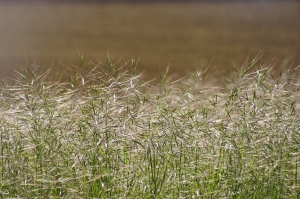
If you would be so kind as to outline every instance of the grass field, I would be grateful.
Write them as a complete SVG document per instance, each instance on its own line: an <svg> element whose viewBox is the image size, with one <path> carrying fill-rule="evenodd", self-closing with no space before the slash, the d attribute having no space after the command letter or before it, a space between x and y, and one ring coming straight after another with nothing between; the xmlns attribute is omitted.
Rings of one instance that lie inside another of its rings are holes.
<svg viewBox="0 0 300 199"><path fill-rule="evenodd" d="M176 73L181 76L190 70L211 65L211 75L229 75L232 71L232 61L236 62L236 66L241 66L248 55L254 56L261 50L264 56L262 62L271 57L277 62L276 68L287 68L293 61L297 67L300 63L300 3L293 1L210 2L188 3L154 3L126 4L120 3L110 4L57 2L49 3L34 1L30 3L19 1L0 1L0 65L1 69L0 78L11 77L11 69L18 69L24 64L19 62L26 56L30 63L34 62L45 70L50 67L63 69L67 66L78 63L78 54L84 53L84 55L96 63L100 60L105 60L107 52L114 53L116 57L123 57L125 61L134 57L139 60L139 71L147 71L144 75L148 80L158 76L167 66L171 64L170 73Z"/></svg>
<svg viewBox="0 0 300 199"><path fill-rule="evenodd" d="M65 82L57 81L46 74L40 74L36 67L26 66L12 85L1 85L0 97L0 198L263 198L299 198L300 125L300 87L299 76L295 70L286 70L277 77L272 76L273 70L269 65L261 65L258 57L250 60L237 70L233 78L225 80L225 87L214 86L214 81L205 79L204 71L192 74L188 77L176 81L169 78L167 72L161 75L160 83L144 82L136 73L136 60L127 63L108 57L105 64L90 64L82 56L80 66L69 69L69 80Z"/></svg>

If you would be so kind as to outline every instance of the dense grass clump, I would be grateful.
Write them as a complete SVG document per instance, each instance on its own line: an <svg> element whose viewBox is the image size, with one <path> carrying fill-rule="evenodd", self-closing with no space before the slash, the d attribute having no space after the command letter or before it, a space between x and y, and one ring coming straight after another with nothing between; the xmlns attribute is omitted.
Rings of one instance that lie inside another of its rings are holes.
<svg viewBox="0 0 300 199"><path fill-rule="evenodd" d="M201 73L196 73L186 78L173 82L164 74L159 83L143 82L139 76L134 74L136 66L135 61L121 65L118 61L108 58L107 63L95 65L82 62L82 66L73 68L66 81L47 81L47 74L40 74L35 68L27 67L11 85L1 85L0 102L0 198L7 198L299 198L300 188L299 184L300 144L300 81L298 76L290 70L275 79L271 74L271 68L251 62L236 71L236 75L224 86L212 86L205 82Z"/></svg>

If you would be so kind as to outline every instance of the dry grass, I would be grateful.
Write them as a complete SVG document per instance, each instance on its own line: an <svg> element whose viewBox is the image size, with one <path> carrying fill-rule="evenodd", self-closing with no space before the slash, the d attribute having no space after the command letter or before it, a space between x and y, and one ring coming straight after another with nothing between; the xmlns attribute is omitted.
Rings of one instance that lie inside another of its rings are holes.
<svg viewBox="0 0 300 199"><path fill-rule="evenodd" d="M49 81L46 74L42 75L33 67L25 68L13 85L2 85L0 97L0 196L4 198L299 198L299 157L300 107L299 94L300 86L299 77L291 69L277 78L272 76L272 68L259 64L258 60L249 61L241 70L237 70L235 77L227 81L226 87L213 87L206 83L202 73L193 73L190 77L175 81L170 81L167 74L161 76L161 82L157 84L144 82L134 74L137 63L133 60L124 64L108 57L106 64L89 64L83 60L81 66L72 68L68 82ZM255 72L249 72L249 68L256 68Z"/></svg>

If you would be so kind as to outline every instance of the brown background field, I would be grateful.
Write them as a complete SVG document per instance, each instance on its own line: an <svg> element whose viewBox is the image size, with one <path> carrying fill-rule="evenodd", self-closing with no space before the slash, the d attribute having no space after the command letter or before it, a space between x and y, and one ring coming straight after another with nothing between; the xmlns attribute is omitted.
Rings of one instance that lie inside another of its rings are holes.
<svg viewBox="0 0 300 199"><path fill-rule="evenodd" d="M125 61L131 58L139 58L139 71L145 71L144 76L148 78L157 77L169 63L172 73L183 75L188 71L211 65L211 73L217 75L221 74L228 75L232 69L232 61L240 66L249 54L252 59L260 50L263 55L262 61L272 58L277 64L278 68L287 67L292 63L300 65L300 3L293 1L234 2L150 3L78 3L53 3L39 2L25 3L0 2L0 55L1 79L12 77L12 70L20 68L26 56L30 63L35 63L45 69L50 67L61 68L73 64L79 64L79 54L81 53L95 62L105 62L107 52L113 53L116 58L121 58Z"/></svg>

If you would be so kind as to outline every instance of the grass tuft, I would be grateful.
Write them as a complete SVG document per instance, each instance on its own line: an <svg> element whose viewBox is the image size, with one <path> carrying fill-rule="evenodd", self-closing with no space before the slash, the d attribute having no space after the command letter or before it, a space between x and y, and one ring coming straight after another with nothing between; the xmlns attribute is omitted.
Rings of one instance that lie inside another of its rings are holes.
<svg viewBox="0 0 300 199"><path fill-rule="evenodd" d="M236 76L226 82L225 86L211 86L200 72L176 81L170 81L167 70L160 83L143 82L139 75L134 75L137 64L135 60L125 63L108 56L105 64L87 63L81 55L80 65L69 68L67 81L48 81L48 72L40 74L36 67L25 67L13 84L1 86L0 99L0 198L7 198L237 198L299 198L300 126L300 82L295 70L289 70L277 77L272 76L272 68L258 64L257 58L247 63L240 69L235 68Z"/></svg>

